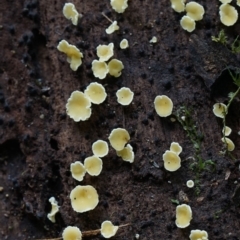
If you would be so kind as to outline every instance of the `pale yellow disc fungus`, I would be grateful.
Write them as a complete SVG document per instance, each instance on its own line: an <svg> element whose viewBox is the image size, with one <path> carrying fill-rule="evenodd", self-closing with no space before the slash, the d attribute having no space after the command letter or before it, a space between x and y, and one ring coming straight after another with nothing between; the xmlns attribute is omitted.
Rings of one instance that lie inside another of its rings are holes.
<svg viewBox="0 0 240 240"><path fill-rule="evenodd" d="M117 151L120 151L124 149L126 143L130 140L130 136L127 130L122 128L115 128L117 129L113 129L109 137L108 138L112 147Z"/></svg>
<svg viewBox="0 0 240 240"><path fill-rule="evenodd" d="M94 155L98 157L103 157L107 155L109 151L108 144L107 142L102 140L99 140L95 142L92 145L92 150Z"/></svg>
<svg viewBox="0 0 240 240"><path fill-rule="evenodd" d="M134 95L134 94L130 89L126 87L123 87L117 91L116 94L118 103L125 106L130 104L132 102Z"/></svg>
<svg viewBox="0 0 240 240"><path fill-rule="evenodd" d="M85 91L84 92L85 95L89 98L91 102L95 104L99 104L105 101L105 100L107 96L105 89L103 85L96 82L92 82L94 83L89 84Z"/></svg>
<svg viewBox="0 0 240 240"><path fill-rule="evenodd" d="M117 21L113 21L115 22L111 22L113 23L105 30L107 34L111 34L116 31L119 30L119 25L118 27Z"/></svg>
<svg viewBox="0 0 240 240"><path fill-rule="evenodd" d="M223 4L232 2L232 0L219 0L222 4L223 2Z"/></svg>
<svg viewBox="0 0 240 240"><path fill-rule="evenodd" d="M198 230L199 229L195 230L191 230L190 237L189 235L190 240L208 240L208 234L207 232L203 230Z"/></svg>
<svg viewBox="0 0 240 240"><path fill-rule="evenodd" d="M128 0L111 0L110 3L113 9L118 13L123 13L128 6Z"/></svg>
<svg viewBox="0 0 240 240"><path fill-rule="evenodd" d="M112 43L107 44L109 45L99 45L96 50L97 50L97 56L99 57L99 61L103 62L107 61L113 56L114 52L114 44Z"/></svg>
<svg viewBox="0 0 240 240"><path fill-rule="evenodd" d="M195 30L196 24L194 20L188 16L183 16L181 20L180 19L180 24L183 29L189 32L191 32Z"/></svg>
<svg viewBox="0 0 240 240"><path fill-rule="evenodd" d="M97 60L93 60L92 65L92 70L95 77L100 79L104 79L108 73L109 71L108 65L104 62L99 61Z"/></svg>
<svg viewBox="0 0 240 240"><path fill-rule="evenodd" d="M121 72L124 68L124 66L122 62L116 59L112 59L108 64L109 72L110 75L115 77L119 77L120 76L122 72Z"/></svg>
<svg viewBox="0 0 240 240"><path fill-rule="evenodd" d="M168 150L163 154L164 168L167 170L172 172L178 170L181 166L181 160L179 156L174 152Z"/></svg>
<svg viewBox="0 0 240 240"><path fill-rule="evenodd" d="M184 11L185 9L185 2L182 0L170 0L171 2L171 6L174 11L179 12L179 13Z"/></svg>
<svg viewBox="0 0 240 240"><path fill-rule="evenodd" d="M63 14L67 19L71 20L73 25L77 25L78 23L79 16L80 18L82 15L78 13L76 9L74 4L70 3L65 3L64 7L63 8Z"/></svg>
<svg viewBox="0 0 240 240"><path fill-rule="evenodd" d="M172 114L173 107L173 103L171 99L165 95L160 95L155 98L154 103L155 109L157 113L160 117L166 117Z"/></svg>
<svg viewBox="0 0 240 240"><path fill-rule="evenodd" d="M224 141L224 144L226 139L226 141L228 151L233 151L235 149L235 145L232 141L232 140L226 137L225 136L225 140L224 139L224 138L221 139L223 143Z"/></svg>
<svg viewBox="0 0 240 240"><path fill-rule="evenodd" d="M59 209L58 203L54 197L51 197L49 200L49 201L51 204L51 211L47 216L47 217L50 221L54 223L56 222L55 217L56 213L60 210Z"/></svg>
<svg viewBox="0 0 240 240"><path fill-rule="evenodd" d="M214 115L220 118L224 118L224 117L227 112L226 113L227 109L227 106L225 104L221 103L217 103L213 105L213 111Z"/></svg>
<svg viewBox="0 0 240 240"><path fill-rule="evenodd" d="M176 208L176 220L175 222L178 228L185 228L189 226L190 224L190 222L192 218L192 211L190 206L186 204L181 204L183 205L178 205Z"/></svg>
<svg viewBox="0 0 240 240"><path fill-rule="evenodd" d="M67 113L75 122L84 121L88 119L91 115L91 103L89 99L85 95L85 94L79 91L73 91L71 95L67 102L66 107Z"/></svg>
<svg viewBox="0 0 240 240"><path fill-rule="evenodd" d="M62 236L63 240L82 240L82 234L79 228L74 226L69 226L65 228L62 234Z"/></svg>
<svg viewBox="0 0 240 240"><path fill-rule="evenodd" d="M127 39L123 39L120 43L120 47L121 49L125 49L129 47L129 44Z"/></svg>
<svg viewBox="0 0 240 240"><path fill-rule="evenodd" d="M97 176L101 173L102 169L102 161L99 157L95 156L93 156L86 158L84 161L84 166L89 175L93 176Z"/></svg>
<svg viewBox="0 0 240 240"><path fill-rule="evenodd" d="M94 209L97 205L99 201L98 193L97 192L95 188L89 185L83 186L79 186L81 185L77 186L72 190L70 194L71 204L74 211L81 213L89 211Z"/></svg>
<svg viewBox="0 0 240 240"><path fill-rule="evenodd" d="M192 180L188 180L186 183L187 187L189 188L193 188L194 186L194 181Z"/></svg>
<svg viewBox="0 0 240 240"><path fill-rule="evenodd" d="M226 3L227 4L222 4L219 9L220 19L223 24L227 26L231 26L235 24L238 19L238 13L236 9L232 6Z"/></svg>
<svg viewBox="0 0 240 240"><path fill-rule="evenodd" d="M185 11L186 9L187 15L187 16L191 18L196 21L202 20L203 16L205 12L204 8L203 7L203 6L196 2L193 1L186 4L186 6Z"/></svg>
<svg viewBox="0 0 240 240"><path fill-rule="evenodd" d="M153 36L151 40L150 39L149 43L157 43L157 37Z"/></svg>
<svg viewBox="0 0 240 240"><path fill-rule="evenodd" d="M61 40L63 41L60 41L57 47L57 49L61 52L65 53L67 56L67 62L70 63L70 68L75 72L82 63L83 54L80 51L76 46L70 44L65 40Z"/></svg>
<svg viewBox="0 0 240 240"><path fill-rule="evenodd" d="M81 162L77 161L73 163L71 163L70 168L71 173L73 178L79 181L82 181L85 175L86 171L85 167L84 166Z"/></svg>
<svg viewBox="0 0 240 240"><path fill-rule="evenodd" d="M105 238L110 238L114 236L115 236L115 235L117 232L119 228L118 226L114 226L111 221L104 221L103 223L102 221L101 228L101 235Z"/></svg>
<svg viewBox="0 0 240 240"><path fill-rule="evenodd" d="M122 151L117 151L117 156L121 157L123 160L128 162L133 163L134 161L134 154L132 146L130 144L126 144L128 145L121 150Z"/></svg>
<svg viewBox="0 0 240 240"><path fill-rule="evenodd" d="M170 147L170 151L175 152L178 156L182 151L182 147L178 144L180 143L175 142L172 142Z"/></svg>
<svg viewBox="0 0 240 240"><path fill-rule="evenodd" d="M226 126L225 129L224 127L222 131L223 135L228 136L231 134L232 130L230 127Z"/></svg>
<svg viewBox="0 0 240 240"><path fill-rule="evenodd" d="M240 0L237 0L237 5L240 6Z"/></svg>

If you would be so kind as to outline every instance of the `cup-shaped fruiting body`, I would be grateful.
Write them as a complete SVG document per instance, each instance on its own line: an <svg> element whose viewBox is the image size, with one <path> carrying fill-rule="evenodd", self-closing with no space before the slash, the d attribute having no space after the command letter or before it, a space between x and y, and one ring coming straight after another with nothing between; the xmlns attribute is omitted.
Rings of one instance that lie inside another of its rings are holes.
<svg viewBox="0 0 240 240"><path fill-rule="evenodd" d="M109 137L108 138L112 147L117 151L120 151L124 149L124 147L129 140L130 140L130 136L127 130L122 128L115 128L117 129L113 129Z"/></svg>
<svg viewBox="0 0 240 240"><path fill-rule="evenodd" d="M237 0L237 5L240 6L240 0Z"/></svg>
<svg viewBox="0 0 240 240"><path fill-rule="evenodd" d="M121 49L125 49L129 47L129 44L127 39L123 39L120 43L120 47Z"/></svg>
<svg viewBox="0 0 240 240"><path fill-rule="evenodd" d="M62 236L63 240L82 240L82 234L79 228L74 226L69 226L65 228L62 234Z"/></svg>
<svg viewBox="0 0 240 240"><path fill-rule="evenodd" d="M91 115L91 103L89 99L85 95L85 94L79 91L73 91L71 95L67 102L66 107L67 113L75 122L84 121L88 119Z"/></svg>
<svg viewBox="0 0 240 240"><path fill-rule="evenodd" d="M111 0L110 3L113 9L118 13L123 13L128 6L128 0Z"/></svg>
<svg viewBox="0 0 240 240"><path fill-rule="evenodd" d="M208 240L208 234L207 232L203 230L200 230L196 229L198 230L191 230L191 232L189 236L190 240Z"/></svg>
<svg viewBox="0 0 240 240"><path fill-rule="evenodd" d="M178 170L181 166L181 160L179 156L174 152L168 150L163 154L164 168L167 170L172 172Z"/></svg>
<svg viewBox="0 0 240 240"><path fill-rule="evenodd" d="M56 213L60 210L59 209L58 203L54 197L51 197L49 200L49 201L51 204L51 211L47 216L47 217L50 221L54 223L56 222L55 217Z"/></svg>
<svg viewBox="0 0 240 240"><path fill-rule="evenodd" d="M109 151L108 144L107 142L102 140L99 140L95 142L92 145L92 150L94 155L98 157L103 157L107 155Z"/></svg>
<svg viewBox="0 0 240 240"><path fill-rule="evenodd" d="M204 8L203 7L203 6L196 2L193 1L186 4L186 6L185 11L186 9L187 15L187 16L191 18L196 21L202 20L203 16L205 12Z"/></svg>
<svg viewBox="0 0 240 240"><path fill-rule="evenodd" d="M74 211L81 213L89 211L94 209L97 205L99 201L98 193L97 192L95 188L89 185L83 186L79 186L81 185L77 186L72 190L70 194L71 204Z"/></svg>
<svg viewBox="0 0 240 240"><path fill-rule="evenodd" d="M233 1L231 0L219 0L220 2L224 4L225 3L229 3Z"/></svg>
<svg viewBox="0 0 240 240"><path fill-rule="evenodd" d="M176 220L175 222L178 228L185 228L189 226L190 224L190 222L192 218L192 211L190 206L186 204L181 204L183 205L178 205L176 208Z"/></svg>
<svg viewBox="0 0 240 240"><path fill-rule="evenodd" d="M179 12L179 13L184 11L185 9L185 4L184 2L186 1L182 0L170 0L171 2L171 6L174 11Z"/></svg>
<svg viewBox="0 0 240 240"><path fill-rule="evenodd" d="M77 161L73 163L71 163L70 168L71 173L73 178L79 181L82 181L85 175L86 171L85 167L84 166L81 162Z"/></svg>
<svg viewBox="0 0 240 240"><path fill-rule="evenodd" d="M222 131L223 135L228 136L231 134L232 130L230 127L226 126L225 126Z"/></svg>
<svg viewBox="0 0 240 240"><path fill-rule="evenodd" d="M192 180L188 180L186 183L187 187L189 188L193 188L194 186L194 181Z"/></svg>
<svg viewBox="0 0 240 240"><path fill-rule="evenodd" d="M91 102L95 104L99 104L105 101L105 100L107 96L105 89L103 85L96 82L92 82L94 83L89 84L85 91L84 92L85 95L89 98Z"/></svg>
<svg viewBox="0 0 240 240"><path fill-rule="evenodd" d="M153 36L151 40L150 39L149 43L157 43L157 37L155 36Z"/></svg>
<svg viewBox="0 0 240 240"><path fill-rule="evenodd" d="M92 65L92 70L95 77L100 79L104 79L108 73L109 71L108 65L104 62L99 61L97 60L93 60Z"/></svg>
<svg viewBox="0 0 240 240"><path fill-rule="evenodd" d="M173 103L171 99L165 95L160 95L155 98L154 103L155 109L157 113L160 117L166 117L172 114L173 107Z"/></svg>
<svg viewBox="0 0 240 240"><path fill-rule="evenodd" d="M194 20L188 16L183 16L181 20L180 19L180 24L183 29L189 32L191 32L195 30L196 24Z"/></svg>
<svg viewBox="0 0 240 240"><path fill-rule="evenodd" d="M60 41L57 47L57 49L61 52L65 53L67 56L67 62L70 63L70 68L75 72L82 63L83 54L80 51L76 46L70 44L65 40L61 40L63 41Z"/></svg>
<svg viewBox="0 0 240 240"><path fill-rule="evenodd" d="M170 151L175 152L178 156L182 151L182 147L178 144L180 143L175 142L172 142L170 147Z"/></svg>
<svg viewBox="0 0 240 240"><path fill-rule="evenodd" d="M106 61L107 61L113 56L114 52L114 44L112 43L107 44L109 45L99 45L96 50L97 50L97 56L99 57L99 61L103 62Z"/></svg>
<svg viewBox="0 0 240 240"><path fill-rule="evenodd" d="M111 221L104 221L103 223L102 221L100 232L101 230L101 235L105 238L110 238L114 236L117 232L119 227L118 226L114 226Z"/></svg>
<svg viewBox="0 0 240 240"><path fill-rule="evenodd" d="M64 7L63 8L63 14L67 19L71 20L73 25L77 25L78 23L79 16L80 18L81 16L77 11L75 5L71 3L65 3Z"/></svg>
<svg viewBox="0 0 240 240"><path fill-rule="evenodd" d="M220 19L223 24L227 26L231 26L235 24L238 19L238 13L236 9L232 6L226 3L224 4L222 4L219 9Z"/></svg>
<svg viewBox="0 0 240 240"><path fill-rule="evenodd" d="M134 161L134 154L132 146L130 144L126 144L128 145L121 150L122 151L117 151L117 156L121 157L123 160L128 162L133 163Z"/></svg>
<svg viewBox="0 0 240 240"><path fill-rule="evenodd" d="M221 139L222 141L222 142L226 143L225 142L226 140L227 147L228 152L229 151L233 151L235 149L235 145L232 141L232 140L226 137Z"/></svg>
<svg viewBox="0 0 240 240"><path fill-rule="evenodd" d="M101 173L102 169L102 161L99 157L95 156L90 156L92 157L87 157L84 161L84 166L89 175L93 176L97 176Z"/></svg>
<svg viewBox="0 0 240 240"><path fill-rule="evenodd" d="M121 72L124 68L124 66L122 62L116 59L112 59L108 64L109 72L110 75L115 77L119 77L120 76L122 72Z"/></svg>
<svg viewBox="0 0 240 240"><path fill-rule="evenodd" d="M115 22L111 22L113 23L105 30L107 34L111 34L116 31L119 30L119 25L118 27L117 21L113 21Z"/></svg>
<svg viewBox="0 0 240 240"><path fill-rule="evenodd" d="M221 103L217 103L213 105L213 111L214 115L220 118L224 118L224 117L227 113L227 106L225 104Z"/></svg>
<svg viewBox="0 0 240 240"><path fill-rule="evenodd" d="M125 106L130 104L132 102L134 95L134 94L130 89L126 87L123 87L117 91L116 94L118 103Z"/></svg>

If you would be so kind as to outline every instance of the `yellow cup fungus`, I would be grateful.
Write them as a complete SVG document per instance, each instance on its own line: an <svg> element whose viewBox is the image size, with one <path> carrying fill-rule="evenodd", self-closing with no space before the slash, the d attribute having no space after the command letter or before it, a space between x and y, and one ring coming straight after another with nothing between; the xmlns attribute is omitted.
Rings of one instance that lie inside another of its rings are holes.
<svg viewBox="0 0 240 240"><path fill-rule="evenodd" d="M133 163L134 161L134 154L132 146L130 144L126 144L128 145L122 149L123 150L117 151L117 156L121 157L123 160L128 162Z"/></svg>
<svg viewBox="0 0 240 240"><path fill-rule="evenodd" d="M91 103L89 99L85 95L85 94L79 91L73 91L71 95L67 102L66 107L67 113L75 122L84 121L88 119L91 115Z"/></svg>
<svg viewBox="0 0 240 240"><path fill-rule="evenodd" d="M189 32L191 32L195 30L196 24L194 20L188 16L183 16L181 20L180 19L180 24L183 29Z"/></svg>
<svg viewBox="0 0 240 240"><path fill-rule="evenodd" d="M194 186L194 181L192 180L188 180L186 183L187 187L189 188L193 188Z"/></svg>
<svg viewBox="0 0 240 240"><path fill-rule="evenodd" d="M56 213L60 210L59 209L58 203L54 197L51 197L49 200L49 201L51 204L51 211L47 216L47 217L50 221L54 223L56 222L55 217Z"/></svg>
<svg viewBox="0 0 240 240"><path fill-rule="evenodd" d="M164 168L167 170L172 172L178 170L181 166L181 160L179 156L174 152L168 150L163 154Z"/></svg>
<svg viewBox="0 0 240 240"><path fill-rule="evenodd" d="M107 155L109 151L108 144L107 142L102 140L99 140L95 142L92 145L92 150L94 155L98 157L103 157Z"/></svg>
<svg viewBox="0 0 240 240"><path fill-rule="evenodd" d="M171 2L171 6L174 11L179 12L179 13L184 11L185 9L185 1L183 0L170 0Z"/></svg>
<svg viewBox="0 0 240 240"><path fill-rule="evenodd" d="M240 0L237 0L237 5L240 6Z"/></svg>
<svg viewBox="0 0 240 240"><path fill-rule="evenodd" d="M232 141L232 140L226 137L225 136L225 141L223 137L221 140L223 140L221 141L225 143L226 140L226 142L228 151L233 151L235 149L235 145Z"/></svg>
<svg viewBox="0 0 240 240"><path fill-rule="evenodd" d="M127 39L123 39L120 43L120 47L121 49L125 49L129 47L129 44Z"/></svg>
<svg viewBox="0 0 240 240"><path fill-rule="evenodd" d="M65 228L62 234L62 236L63 240L82 240L82 234L79 228L74 226L69 226Z"/></svg>
<svg viewBox="0 0 240 240"><path fill-rule="evenodd" d="M176 220L175 222L177 227L180 228L185 228L189 226L190 224L190 222L192 218L192 211L190 206L186 204L181 204L183 205L178 205L176 208Z"/></svg>
<svg viewBox="0 0 240 240"><path fill-rule="evenodd" d="M214 115L220 118L224 118L225 114L227 114L227 106L225 104L221 103L217 103L213 105L213 111Z"/></svg>
<svg viewBox="0 0 240 240"><path fill-rule="evenodd" d="M89 211L94 209L97 205L99 201L98 193L97 192L95 188L89 185L83 186L78 185L72 190L70 194L71 204L74 211L81 213Z"/></svg>
<svg viewBox="0 0 240 240"><path fill-rule="evenodd" d="M238 13L236 9L232 6L226 3L224 4L222 4L219 9L220 19L222 23L226 26L231 26L235 24L238 19Z"/></svg>
<svg viewBox="0 0 240 240"><path fill-rule="evenodd" d="M170 147L170 151L175 152L178 156L182 151L182 147L178 144L180 143L175 142L172 142Z"/></svg>
<svg viewBox="0 0 240 240"><path fill-rule="evenodd" d="M225 129L224 127L222 131L223 135L228 136L231 134L232 130L230 127L226 126L225 125Z"/></svg>
<svg viewBox="0 0 240 240"><path fill-rule="evenodd" d="M103 62L106 61L107 61L113 56L114 52L113 49L114 51L114 44L112 43L107 44L109 45L99 45L96 50L97 50L97 56L99 57L99 61Z"/></svg>
<svg viewBox="0 0 240 240"><path fill-rule="evenodd" d="M81 16L77 11L75 5L72 3L65 3L64 7L63 8L63 14L67 19L71 20L73 25L77 25L78 23L79 16L80 18Z"/></svg>
<svg viewBox="0 0 240 240"><path fill-rule="evenodd" d="M92 83L88 85L88 86L84 92L85 96L87 96L90 100L91 102L95 104L99 104L105 101L105 100L107 96L105 89L103 85L96 82L92 82Z"/></svg>
<svg viewBox="0 0 240 240"><path fill-rule="evenodd" d="M160 117L166 117L172 114L173 107L173 103L171 99L165 95L160 95L155 98L154 103L155 109L157 113Z"/></svg>
<svg viewBox="0 0 240 240"><path fill-rule="evenodd" d="M100 79L104 79L107 75L109 71L108 65L104 62L96 60L93 60L92 65L92 70L95 77Z"/></svg>
<svg viewBox="0 0 240 240"><path fill-rule="evenodd" d="M73 178L79 181L82 181L85 175L86 171L85 167L84 166L81 162L77 161L73 163L71 163L70 168L71 173Z"/></svg>
<svg viewBox="0 0 240 240"><path fill-rule="evenodd" d="M185 11L186 9L187 15L187 16L191 18L196 21L202 20L203 16L205 12L204 8L203 7L203 6L196 2L193 1L186 4L186 6Z"/></svg>
<svg viewBox="0 0 240 240"><path fill-rule="evenodd" d="M115 235L117 232L119 228L118 226L114 226L111 221L107 221L109 220L102 222L100 232L101 230L101 235L105 238L110 238L114 236L115 236Z"/></svg>
<svg viewBox="0 0 240 240"><path fill-rule="evenodd" d="M118 13L123 13L128 6L128 0L111 0L110 3L113 9Z"/></svg>
<svg viewBox="0 0 240 240"><path fill-rule="evenodd" d="M119 30L119 25L118 27L117 21L113 21L115 22L112 22L110 26L105 30L107 34L111 34L116 31Z"/></svg>
<svg viewBox="0 0 240 240"><path fill-rule="evenodd" d="M149 43L157 43L157 37L155 36L153 36L151 40L150 39Z"/></svg>
<svg viewBox="0 0 240 240"><path fill-rule="evenodd" d="M117 151L120 151L124 149L126 143L130 140L130 136L127 130L122 128L115 128L117 129L113 129L108 138L112 147Z"/></svg>
<svg viewBox="0 0 240 240"><path fill-rule="evenodd" d="M123 87L117 91L116 94L118 103L125 106L130 104L132 102L134 95L134 94L130 89L126 87Z"/></svg>
<svg viewBox="0 0 240 240"><path fill-rule="evenodd" d="M195 230L191 230L190 237L189 235L190 240L208 240L208 234L207 232L203 230L198 230L199 229Z"/></svg>
<svg viewBox="0 0 240 240"><path fill-rule="evenodd" d="M84 160L84 166L89 175L93 176L97 176L101 173L102 169L102 161L99 157L92 155L94 156L88 157Z"/></svg>
<svg viewBox="0 0 240 240"><path fill-rule="evenodd" d="M61 40L63 41L60 41L57 47L57 49L61 52L65 53L67 56L67 62L70 63L70 68L75 72L82 63L83 54L80 51L76 46L70 44L65 40Z"/></svg>
<svg viewBox="0 0 240 240"><path fill-rule="evenodd" d="M229 3L233 1L231 0L219 0L220 2L224 4L225 3Z"/></svg>
<svg viewBox="0 0 240 240"><path fill-rule="evenodd" d="M108 64L109 72L110 75L115 77L119 77L121 74L121 72L124 68L124 66L122 62L116 59L112 59Z"/></svg>

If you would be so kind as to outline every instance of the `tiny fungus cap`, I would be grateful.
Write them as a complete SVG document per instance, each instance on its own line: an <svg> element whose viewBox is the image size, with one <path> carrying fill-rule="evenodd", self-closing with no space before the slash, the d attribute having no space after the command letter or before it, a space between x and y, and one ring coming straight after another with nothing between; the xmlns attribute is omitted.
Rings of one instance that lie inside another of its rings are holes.
<svg viewBox="0 0 240 240"><path fill-rule="evenodd" d="M155 109L157 113L160 117L166 117L172 114L173 107L173 103L171 99L165 95L160 95L155 98L154 103Z"/></svg>
<svg viewBox="0 0 240 240"><path fill-rule="evenodd" d="M224 127L222 131L223 135L228 136L231 134L232 130L230 127L226 126L225 125L225 129Z"/></svg>
<svg viewBox="0 0 240 240"><path fill-rule="evenodd" d="M117 91L116 94L118 103L125 106L130 104L132 102L134 95L134 94L130 89L130 88L123 87Z"/></svg>
<svg viewBox="0 0 240 240"><path fill-rule="evenodd" d="M124 66L122 62L116 59L112 59L108 64L109 72L110 75L115 77L119 77L121 74L121 72L124 68Z"/></svg>
<svg viewBox="0 0 240 240"><path fill-rule="evenodd" d="M182 147L178 144L180 143L175 142L172 142L170 147L170 151L175 152L178 156L182 151Z"/></svg>
<svg viewBox="0 0 240 240"><path fill-rule="evenodd" d="M221 139L223 143L224 141L224 144L226 139L226 141L228 151L233 151L235 149L235 145L232 141L232 140L226 137L225 136L225 140L224 139L224 138Z"/></svg>
<svg viewBox="0 0 240 240"><path fill-rule="evenodd" d="M109 71L108 65L104 62L99 61L97 60L93 60L92 65L92 70L95 77L100 79L104 79L107 75Z"/></svg>
<svg viewBox="0 0 240 240"><path fill-rule="evenodd" d="M92 150L94 155L98 157L103 157L107 155L109 151L108 144L106 141L100 140L98 140L92 144Z"/></svg>
<svg viewBox="0 0 240 240"><path fill-rule="evenodd" d="M101 225L101 235L105 238L110 238L114 236L115 236L115 235L117 232L119 228L118 226L114 226L111 221L104 221Z"/></svg>
<svg viewBox="0 0 240 240"><path fill-rule="evenodd" d="M49 200L49 201L51 204L51 211L47 216L47 217L50 221L54 223L56 222L55 217L56 213L60 210L59 209L58 203L54 197L51 197Z"/></svg>
<svg viewBox="0 0 240 240"><path fill-rule="evenodd" d="M188 180L186 183L187 187L189 188L193 188L194 187L194 183L193 180Z"/></svg>
<svg viewBox="0 0 240 240"><path fill-rule="evenodd" d="M220 118L224 118L225 114L227 114L227 106L225 104L221 103L217 103L213 105L213 111L214 115Z"/></svg>
<svg viewBox="0 0 240 240"><path fill-rule="evenodd" d="M184 11L185 9L185 5L184 0L171 0L171 6L174 11L179 12L179 13Z"/></svg>
<svg viewBox="0 0 240 240"><path fill-rule="evenodd" d="M129 44L127 39L123 39L120 43L120 47L121 49L125 49L129 47Z"/></svg>
<svg viewBox="0 0 240 240"><path fill-rule="evenodd" d="M71 95L67 102L66 107L67 113L75 122L84 121L88 119L91 115L91 103L89 99L85 96L85 94L79 91L73 91Z"/></svg>
<svg viewBox="0 0 240 240"><path fill-rule="evenodd" d="M82 240L82 234L79 228L74 226L69 226L65 228L62 234L62 236L63 240Z"/></svg>
<svg viewBox="0 0 240 240"><path fill-rule="evenodd" d="M200 240L198 239L203 240L208 240L208 234L207 232L203 230L198 230L198 229L196 230L191 230L190 237L189 235L190 240Z"/></svg>
<svg viewBox="0 0 240 240"><path fill-rule="evenodd" d="M119 25L118 27L117 21L116 21L112 22L112 24L106 29L106 33L109 34L111 34L116 31L119 30Z"/></svg>
<svg viewBox="0 0 240 240"><path fill-rule="evenodd" d="M105 89L103 85L96 82L92 82L92 83L88 85L88 86L84 92L85 95L89 98L91 102L95 104L99 104L105 101L105 100L107 96Z"/></svg>
<svg viewBox="0 0 240 240"><path fill-rule="evenodd" d="M115 128L117 129L113 129L108 138L112 147L117 151L119 151L123 150L126 143L130 140L130 136L127 130L122 128Z"/></svg>
<svg viewBox="0 0 240 240"><path fill-rule="evenodd" d="M183 205L178 205L176 208L176 220L175 222L178 228L185 228L189 226L190 224L190 222L192 218L192 211L190 206L186 204L181 204Z"/></svg>
<svg viewBox="0 0 240 240"><path fill-rule="evenodd" d="M77 12L75 5L71 3L65 3L64 7L63 8L63 14L67 19L71 20L73 25L77 25L78 24L78 20L81 15Z"/></svg>
<svg viewBox="0 0 240 240"><path fill-rule="evenodd" d="M84 160L84 166L89 175L93 176L97 176L101 173L102 169L102 161L99 157L92 155L94 156L88 157Z"/></svg>
<svg viewBox="0 0 240 240"><path fill-rule="evenodd" d="M128 0L111 0L110 3L113 9L118 13L123 13L128 6Z"/></svg>
<svg viewBox="0 0 240 240"><path fill-rule="evenodd" d="M219 0L222 4L223 2L223 4L232 2L232 0Z"/></svg>
<svg viewBox="0 0 240 240"><path fill-rule="evenodd" d="M132 146L130 144L126 144L128 145L122 149L124 150L118 151L117 152L117 156L121 157L123 160L128 162L133 163L134 161L134 154Z"/></svg>
<svg viewBox="0 0 240 240"><path fill-rule="evenodd" d="M237 6L240 6L240 0L237 0Z"/></svg>
<svg viewBox="0 0 240 240"><path fill-rule="evenodd" d="M205 12L204 8L203 7L203 6L196 2L193 1L186 4L186 6L185 11L186 9L187 15L187 16L191 18L196 21L202 20L203 16Z"/></svg>
<svg viewBox="0 0 240 240"><path fill-rule="evenodd" d="M153 36L151 40L150 39L149 43L157 43L157 37L155 36Z"/></svg>
<svg viewBox="0 0 240 240"><path fill-rule="evenodd" d="M180 24L183 29L189 32L191 32L195 30L196 24L194 20L188 16L183 16L181 20L180 19Z"/></svg>
<svg viewBox="0 0 240 240"><path fill-rule="evenodd" d="M73 178L79 181L82 181L85 175L86 171L85 167L84 166L81 162L77 161L73 163L71 163L70 168L71 173Z"/></svg>
<svg viewBox="0 0 240 240"><path fill-rule="evenodd" d="M99 61L103 61L101 62L107 61L113 56L114 52L114 44L112 43L107 44L109 45L99 45L97 48L97 56L99 57Z"/></svg>
<svg viewBox="0 0 240 240"><path fill-rule="evenodd" d="M83 186L79 186L81 185L77 186L72 190L70 194L71 204L74 211L81 213L89 211L94 209L97 205L99 201L98 193L97 192L95 188L89 185Z"/></svg>
<svg viewBox="0 0 240 240"><path fill-rule="evenodd" d="M219 9L220 19L222 23L226 26L231 26L235 24L237 22L238 18L238 13L236 9L232 6L226 3L227 4L222 4Z"/></svg>
<svg viewBox="0 0 240 240"><path fill-rule="evenodd" d="M181 160L179 156L174 152L168 150L163 154L164 168L167 170L171 172L178 170L181 166Z"/></svg>

